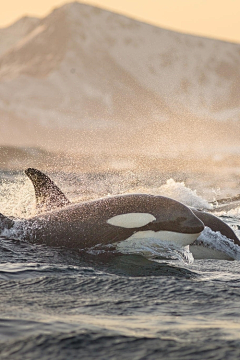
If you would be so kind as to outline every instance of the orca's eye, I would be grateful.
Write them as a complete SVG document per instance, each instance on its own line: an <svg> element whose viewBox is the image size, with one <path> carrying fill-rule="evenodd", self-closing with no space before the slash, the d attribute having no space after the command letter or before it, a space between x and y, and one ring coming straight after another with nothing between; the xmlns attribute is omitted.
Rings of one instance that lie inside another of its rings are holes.
<svg viewBox="0 0 240 360"><path fill-rule="evenodd" d="M133 228L142 227L157 219L152 214L146 213L127 213L125 214L117 215L107 220L107 223L116 226L127 228Z"/></svg>

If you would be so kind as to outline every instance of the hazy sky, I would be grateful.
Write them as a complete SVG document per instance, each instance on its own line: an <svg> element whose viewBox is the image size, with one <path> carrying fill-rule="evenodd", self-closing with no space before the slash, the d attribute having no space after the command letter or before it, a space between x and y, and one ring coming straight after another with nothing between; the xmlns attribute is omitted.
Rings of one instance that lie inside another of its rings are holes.
<svg viewBox="0 0 240 360"><path fill-rule="evenodd" d="M82 2L112 10L133 17L137 19L170 29L201 35L213 37L238 42L240 43L240 0L91 0L83 0ZM0 27L7 26L22 16L27 15L42 17L46 15L55 7L57 7L69 1L51 0L2 0L0 4Z"/></svg>

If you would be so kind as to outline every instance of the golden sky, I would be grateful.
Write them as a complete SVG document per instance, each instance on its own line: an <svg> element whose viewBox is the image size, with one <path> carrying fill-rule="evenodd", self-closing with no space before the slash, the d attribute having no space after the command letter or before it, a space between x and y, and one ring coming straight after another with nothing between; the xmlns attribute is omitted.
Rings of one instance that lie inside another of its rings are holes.
<svg viewBox="0 0 240 360"><path fill-rule="evenodd" d="M240 43L240 0L83 0L82 2L108 9L147 22L152 23L158 26L179 31L184 32L238 42ZM25 15L41 17L46 16L54 7L58 7L69 1L55 0L2 0L0 4L0 28L8 25Z"/></svg>

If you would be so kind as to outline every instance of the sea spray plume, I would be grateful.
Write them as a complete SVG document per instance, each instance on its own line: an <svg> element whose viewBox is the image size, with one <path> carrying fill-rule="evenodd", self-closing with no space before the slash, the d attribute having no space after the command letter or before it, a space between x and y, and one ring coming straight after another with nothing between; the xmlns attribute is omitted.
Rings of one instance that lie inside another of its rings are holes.
<svg viewBox="0 0 240 360"><path fill-rule="evenodd" d="M1 206L0 211L6 216L18 218L28 218L32 216L36 213L35 198L34 190L31 183L27 180L29 179L21 173L19 173L14 175L14 181L11 180L3 175L3 179L1 179L0 190L0 202Z"/></svg>
<svg viewBox="0 0 240 360"><path fill-rule="evenodd" d="M211 211L213 205L208 203L204 198L197 194L196 190L193 190L186 186L184 182L178 182L171 178L167 180L166 184L160 186L160 188L156 189L160 195L168 196L169 197L177 200L183 203L188 206L196 208L203 208L209 210L207 211Z"/></svg>

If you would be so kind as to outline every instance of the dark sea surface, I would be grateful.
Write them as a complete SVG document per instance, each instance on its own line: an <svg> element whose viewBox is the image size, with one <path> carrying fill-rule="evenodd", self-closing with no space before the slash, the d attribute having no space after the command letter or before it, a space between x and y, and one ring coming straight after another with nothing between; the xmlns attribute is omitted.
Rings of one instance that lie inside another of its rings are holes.
<svg viewBox="0 0 240 360"><path fill-rule="evenodd" d="M74 251L29 244L20 240L13 240L5 234L0 237L0 359L12 360L21 359L64 359L151 359L236 359L240 357L240 262L220 260L194 260L173 256L168 259L147 257L140 254L124 254L114 251ZM2 182L0 189L1 210L2 214L23 217L30 216L34 211L34 194L30 181L23 174L1 173ZM182 201L184 194L186 203L197 204L207 202L184 184L170 180L158 191ZM59 183L70 199L77 199L85 183L74 175L59 176ZM112 186L102 190L106 178L98 176L95 180L87 181L92 187L87 196L94 196L107 194ZM240 220L237 210L220 216L238 232ZM151 193L151 184L147 188ZM236 250L236 259L240 258ZM55 173L54 182L58 178Z"/></svg>

